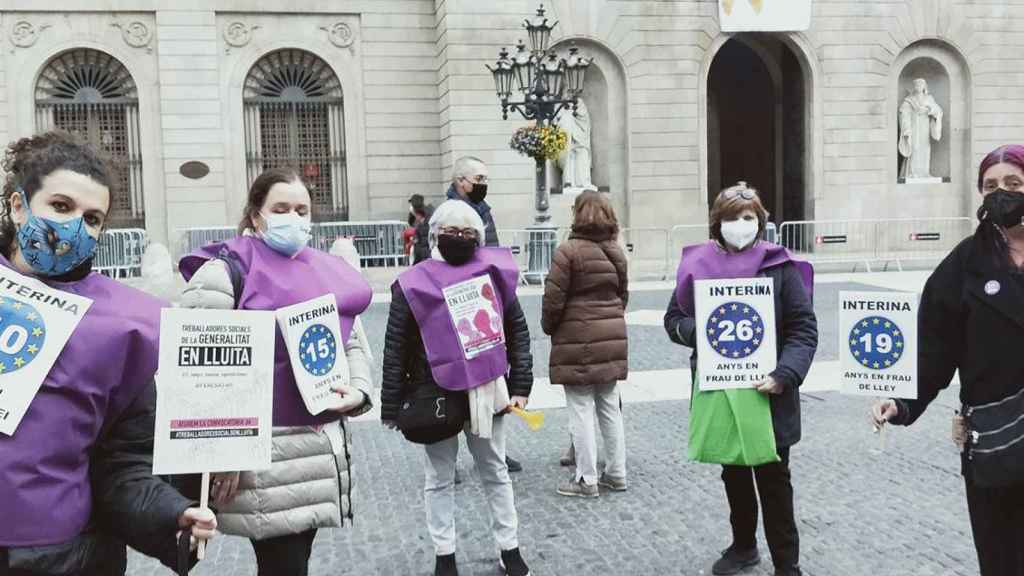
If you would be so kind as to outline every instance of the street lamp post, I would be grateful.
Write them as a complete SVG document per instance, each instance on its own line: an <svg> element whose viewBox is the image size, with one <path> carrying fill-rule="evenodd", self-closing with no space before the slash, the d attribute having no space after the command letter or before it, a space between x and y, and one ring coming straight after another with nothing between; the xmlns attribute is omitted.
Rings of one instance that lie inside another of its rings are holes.
<svg viewBox="0 0 1024 576"><path fill-rule="evenodd" d="M503 119L508 119L509 111L518 112L524 119L535 121L537 127L550 125L563 109L570 107L575 111L579 97L582 93L585 73L592 60L583 57L575 46L570 47L568 58L562 58L549 47L551 32L559 22L549 22L542 3L534 18L525 20L524 25L530 41L529 50L522 40L518 41L514 55L503 48L494 67L487 66L494 78L496 92L501 104ZM547 159L537 157L535 161L535 209L534 224L530 228L528 278L541 279L548 272L556 241L556 229L551 224L549 193L547 181ZM516 92L518 99L512 97Z"/></svg>

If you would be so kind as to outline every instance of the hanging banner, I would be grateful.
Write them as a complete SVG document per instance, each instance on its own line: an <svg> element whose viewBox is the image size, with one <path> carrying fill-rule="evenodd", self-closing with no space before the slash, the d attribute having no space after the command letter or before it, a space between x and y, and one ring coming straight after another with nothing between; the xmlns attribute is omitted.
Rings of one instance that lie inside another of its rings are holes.
<svg viewBox="0 0 1024 576"><path fill-rule="evenodd" d="M812 0L719 0L719 20L722 32L757 32L805 31L810 28L812 9Z"/></svg>
<svg viewBox="0 0 1024 576"><path fill-rule="evenodd" d="M695 301L697 328L697 346L699 385L701 391L755 387L775 369L777 363L775 326L774 287L772 280L768 278L726 280L699 280L695 282Z"/></svg>
<svg viewBox="0 0 1024 576"><path fill-rule="evenodd" d="M487 351L504 343L504 332L502 318L493 283L489 275L483 275L455 284L444 289L443 293L452 322L459 336L465 359L470 360Z"/></svg>
<svg viewBox="0 0 1024 576"><path fill-rule="evenodd" d="M288 350L294 377L309 414L316 415L339 404L343 398L332 390L332 386L349 384L350 377L349 368L344 350L336 299L333 293L277 310L277 320Z"/></svg>
<svg viewBox="0 0 1024 576"><path fill-rule="evenodd" d="M881 292L843 292L839 295L839 345L842 373L842 390L844 394L913 399L917 398L917 329L918 295L909 293Z"/></svg>
<svg viewBox="0 0 1024 576"><path fill-rule="evenodd" d="M164 309L161 320L153 474L183 474L267 469L271 463L271 441L275 328L274 312L188 309Z"/></svg>
<svg viewBox="0 0 1024 576"><path fill-rule="evenodd" d="M0 433L10 436L14 433L68 340L92 303L90 299L51 288L39 281L7 268L0 268Z"/></svg>

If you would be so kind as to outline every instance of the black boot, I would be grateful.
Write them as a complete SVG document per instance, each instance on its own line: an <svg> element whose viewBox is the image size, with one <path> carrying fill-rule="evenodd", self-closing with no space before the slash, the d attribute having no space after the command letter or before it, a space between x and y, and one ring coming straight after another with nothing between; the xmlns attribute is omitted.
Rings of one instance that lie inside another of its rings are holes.
<svg viewBox="0 0 1024 576"><path fill-rule="evenodd" d="M513 549L501 552L500 566L506 576L530 576L530 572L521 555L518 547Z"/></svg>
<svg viewBox="0 0 1024 576"><path fill-rule="evenodd" d="M436 556L434 576L458 576L456 564L455 554L454 554Z"/></svg>
<svg viewBox="0 0 1024 576"><path fill-rule="evenodd" d="M745 550L736 550L731 546L723 551L721 558L714 563L712 567L712 574L719 576L729 576L737 574L750 567L757 565L760 561L759 555L756 548Z"/></svg>

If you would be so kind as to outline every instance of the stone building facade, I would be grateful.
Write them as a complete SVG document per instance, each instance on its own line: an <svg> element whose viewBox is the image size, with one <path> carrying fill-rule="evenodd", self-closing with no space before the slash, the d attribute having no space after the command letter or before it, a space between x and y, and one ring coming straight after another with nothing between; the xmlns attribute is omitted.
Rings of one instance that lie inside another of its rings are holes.
<svg viewBox="0 0 1024 576"><path fill-rule="evenodd" d="M54 125L75 129L123 159L123 190L115 205L116 225L145 227L156 240L173 240L181 228L230 224L238 220L248 183L261 168L283 162L297 163L312 183L317 212L323 219L404 219L407 197L414 192L440 199L454 159L467 153L484 159L491 167L491 200L501 228L521 228L531 223L534 178L532 161L509 150L508 139L522 119L502 120L487 63L525 34L521 22L537 8L537 0L77 0L49 3L34 0L1 0L0 13L0 139L5 142ZM708 197L740 178L761 189L775 220L972 215L974 174L981 156L998 145L1021 140L1024 127L1024 73L1017 69L1022 17L1009 2L993 0L814 0L810 29L798 32L722 33L718 0L548 0L545 7L558 24L551 42L563 48L573 41L592 58L585 94L593 125L593 183L610 192L626 225L661 228L706 221ZM941 138L931 143L931 178L913 181L900 177L900 108L917 78L924 78L942 111ZM555 194L551 205L555 223L565 223L570 198Z"/></svg>

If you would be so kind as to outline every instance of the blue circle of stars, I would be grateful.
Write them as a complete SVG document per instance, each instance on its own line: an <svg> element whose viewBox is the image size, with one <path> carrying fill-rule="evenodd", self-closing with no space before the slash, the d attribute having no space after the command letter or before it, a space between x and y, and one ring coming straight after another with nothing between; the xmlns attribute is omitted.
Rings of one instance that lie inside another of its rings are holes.
<svg viewBox="0 0 1024 576"><path fill-rule="evenodd" d="M0 375L14 372L26 367L37 357L45 342L46 330L42 316L31 304L9 298L0 298ZM6 348L18 345L13 351Z"/></svg>
<svg viewBox="0 0 1024 576"><path fill-rule="evenodd" d="M325 326L316 323L305 330L300 340L300 358L303 368L310 374L314 376L322 376L329 373L333 369L336 359L336 343L333 333ZM327 356L320 356L324 349L320 343L325 340ZM310 352L310 346L312 346L312 356Z"/></svg>
<svg viewBox="0 0 1024 576"><path fill-rule="evenodd" d="M905 348L904 335L896 323L884 317L878 316L870 316L856 323L851 330L848 341L851 354L864 367L875 370L882 370L892 367L903 355ZM891 339L891 345L887 353L881 353L878 348L878 335L887 334ZM863 339L866 334L870 339L870 352Z"/></svg>
<svg viewBox="0 0 1024 576"><path fill-rule="evenodd" d="M731 359L740 359L749 357L758 350L763 340L764 330L764 323L758 311L748 304L737 302L729 302L722 305L712 312L706 327L709 342L712 348L723 357ZM738 323L745 320L750 322L753 335L751 339L745 341L740 339L737 330ZM729 336L731 334L732 340L721 340L721 336Z"/></svg>

